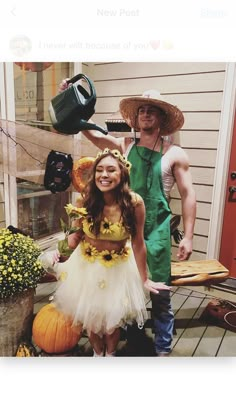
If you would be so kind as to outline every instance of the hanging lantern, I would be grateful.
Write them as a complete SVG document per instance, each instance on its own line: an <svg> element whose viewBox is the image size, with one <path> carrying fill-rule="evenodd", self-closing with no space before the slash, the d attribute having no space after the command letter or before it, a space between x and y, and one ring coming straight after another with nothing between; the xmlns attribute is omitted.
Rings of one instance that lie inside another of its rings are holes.
<svg viewBox="0 0 236 419"><path fill-rule="evenodd" d="M14 63L20 67L20 68L25 70L28 71L36 72L40 72L50 67L53 63L54 62L16 62Z"/></svg>

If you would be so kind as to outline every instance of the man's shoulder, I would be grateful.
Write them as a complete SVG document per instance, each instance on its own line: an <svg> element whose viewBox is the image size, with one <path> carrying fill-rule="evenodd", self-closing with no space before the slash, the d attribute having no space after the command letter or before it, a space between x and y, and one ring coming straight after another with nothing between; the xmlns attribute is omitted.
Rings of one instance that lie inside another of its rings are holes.
<svg viewBox="0 0 236 419"><path fill-rule="evenodd" d="M134 143L134 138L130 137L126 137L128 136L124 137L123 136L124 147L124 151L128 150L127 149L130 145L130 144Z"/></svg>
<svg viewBox="0 0 236 419"><path fill-rule="evenodd" d="M121 153L125 153L130 144L135 140L131 137L113 137L109 136L106 138L110 140L112 137L112 140L109 145L106 144L106 148L108 146L108 148L118 148ZM103 147L99 147L104 150L105 146L104 145Z"/></svg>
<svg viewBox="0 0 236 419"><path fill-rule="evenodd" d="M173 144L171 144L167 150L169 154L177 159L185 159L187 158L187 154L183 148L179 145Z"/></svg>

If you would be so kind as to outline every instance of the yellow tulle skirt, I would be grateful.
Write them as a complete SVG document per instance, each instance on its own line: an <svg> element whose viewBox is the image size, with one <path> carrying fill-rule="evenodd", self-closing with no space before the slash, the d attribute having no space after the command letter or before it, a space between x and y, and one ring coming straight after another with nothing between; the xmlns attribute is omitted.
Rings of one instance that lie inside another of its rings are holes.
<svg viewBox="0 0 236 419"><path fill-rule="evenodd" d="M143 284L138 271L133 252L131 247L123 249L119 254L113 254L111 258L104 252L89 251L86 247L87 243L81 243L73 252L67 261L63 263L58 263L55 268L55 272L59 281L59 285L54 296L54 302L59 310L72 319L73 325L82 324L89 336L91 332L101 335L110 334L117 328L136 322L141 329L147 318L146 304L148 300L148 295L144 292Z"/></svg>

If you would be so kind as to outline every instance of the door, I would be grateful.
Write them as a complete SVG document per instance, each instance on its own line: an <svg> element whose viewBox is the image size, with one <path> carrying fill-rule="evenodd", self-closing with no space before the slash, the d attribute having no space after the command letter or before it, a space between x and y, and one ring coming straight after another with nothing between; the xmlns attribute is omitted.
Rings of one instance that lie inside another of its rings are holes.
<svg viewBox="0 0 236 419"><path fill-rule="evenodd" d="M229 269L230 277L236 278L236 116L235 114L234 125L230 160L228 177L227 184L227 188L224 213L224 217L223 226L219 259L222 264Z"/></svg>

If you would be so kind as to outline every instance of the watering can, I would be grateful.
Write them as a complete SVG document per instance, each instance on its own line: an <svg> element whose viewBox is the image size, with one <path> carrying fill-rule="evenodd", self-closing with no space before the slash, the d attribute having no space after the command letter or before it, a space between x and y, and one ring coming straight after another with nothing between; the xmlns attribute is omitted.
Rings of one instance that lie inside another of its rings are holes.
<svg viewBox="0 0 236 419"><path fill-rule="evenodd" d="M94 86L90 79L84 74L80 73L66 82L71 85L52 99L49 106L49 114L54 128L59 132L65 134L74 134L84 130L97 130L106 135L108 131L102 127L95 124L87 122L94 113L95 112L96 94ZM86 81L89 88L89 93L80 83L81 79Z"/></svg>

